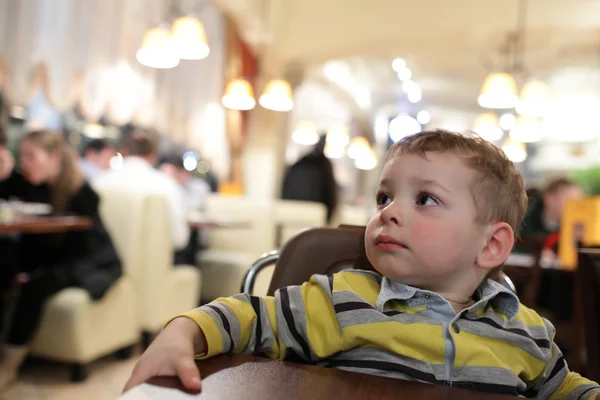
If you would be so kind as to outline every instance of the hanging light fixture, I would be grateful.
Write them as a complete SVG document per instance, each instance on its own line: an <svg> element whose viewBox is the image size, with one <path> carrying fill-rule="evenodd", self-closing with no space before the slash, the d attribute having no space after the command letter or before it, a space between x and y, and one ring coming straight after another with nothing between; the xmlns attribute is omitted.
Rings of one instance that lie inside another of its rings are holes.
<svg viewBox="0 0 600 400"><path fill-rule="evenodd" d="M334 124L327 129L326 136L326 143L333 147L342 149L342 153L349 142L349 137L348 130L346 126L342 124Z"/></svg>
<svg viewBox="0 0 600 400"><path fill-rule="evenodd" d="M331 145L328 143L326 143L324 149L324 154L327 158L334 159L338 159L343 157L344 155L344 147L334 146L336 145Z"/></svg>
<svg viewBox="0 0 600 400"><path fill-rule="evenodd" d="M526 82L521 91L519 101L516 107L516 111L521 115L527 116L538 117L543 116L548 109L550 97L550 86L545 82L538 79L531 79Z"/></svg>
<svg viewBox="0 0 600 400"><path fill-rule="evenodd" d="M222 103L225 108L236 110L250 110L255 107L256 103L252 86L246 79L233 79L227 84L224 96L222 98Z"/></svg>
<svg viewBox="0 0 600 400"><path fill-rule="evenodd" d="M480 94L478 98L478 102L481 107L493 109L505 109L514 108L518 100L517 86L513 76L507 73L492 73L486 77Z"/></svg>
<svg viewBox="0 0 600 400"><path fill-rule="evenodd" d="M319 142L319 136L313 123L308 121L302 121L298 123L296 128L292 134L292 140L296 143L302 145L313 145Z"/></svg>
<svg viewBox="0 0 600 400"><path fill-rule="evenodd" d="M187 60L198 60L206 58L210 52L205 31L204 26L200 20L191 16L184 16L179 18L174 22L171 30L172 42L176 52L179 58Z"/></svg>
<svg viewBox="0 0 600 400"><path fill-rule="evenodd" d="M516 123L515 127L510 131L510 138L518 142L532 143L540 141L543 137L543 132L540 121L536 117L524 116L519 116Z"/></svg>
<svg viewBox="0 0 600 400"><path fill-rule="evenodd" d="M264 108L275 111L285 112L290 111L293 107L292 90L290 85L287 81L280 79L274 79L268 82L259 100L260 105Z"/></svg>
<svg viewBox="0 0 600 400"><path fill-rule="evenodd" d="M495 141L501 139L503 135L503 130L499 126L499 121L497 116L493 113L482 113L477 116L474 123L473 130L476 133L485 140L490 141Z"/></svg>
<svg viewBox="0 0 600 400"><path fill-rule="evenodd" d="M347 150L347 153L350 158L355 160L365 156L371 151L370 145L366 138L360 136L354 138L351 140Z"/></svg>
<svg viewBox="0 0 600 400"><path fill-rule="evenodd" d="M172 39L171 34L168 28L164 26L160 26L151 29L146 32L143 39L141 47L136 54L136 58L141 64L152 68L167 69L175 67L179 64L180 60L172 44Z"/></svg>
<svg viewBox="0 0 600 400"><path fill-rule="evenodd" d="M355 159L354 164L357 169L366 170L371 170L377 166L377 159L375 154L371 148L369 147L366 152L359 157Z"/></svg>
<svg viewBox="0 0 600 400"><path fill-rule="evenodd" d="M413 135L422 131L422 126L416 119L409 115L405 114L401 114L396 117L390 121L389 126L389 136L392 140L392 141L396 142L407 136Z"/></svg>
<svg viewBox="0 0 600 400"><path fill-rule="evenodd" d="M519 163L525 161L527 158L527 154L526 147L524 143L515 141L511 138L507 138L502 145L502 149L506 155L508 159L515 163Z"/></svg>

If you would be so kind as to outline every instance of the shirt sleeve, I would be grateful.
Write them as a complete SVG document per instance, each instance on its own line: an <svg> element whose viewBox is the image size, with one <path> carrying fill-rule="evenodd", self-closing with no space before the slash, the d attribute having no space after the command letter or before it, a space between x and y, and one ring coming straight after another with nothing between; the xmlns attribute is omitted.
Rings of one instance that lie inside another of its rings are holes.
<svg viewBox="0 0 600 400"><path fill-rule="evenodd" d="M583 377L576 373L569 370L568 366L558 346L553 341L551 355L547 367L543 373L535 382L532 389L537 399L563 400L593 400L600 392L600 386L596 383ZM544 319L550 338L554 339L555 329L549 321Z"/></svg>
<svg viewBox="0 0 600 400"><path fill-rule="evenodd" d="M208 346L207 353L197 355L202 359L229 352L246 353L266 353L269 357L280 360L296 356L310 363L327 357L342 350L340 329L333 306L331 294L326 276L314 275L310 281L300 286L294 286L281 289L276 292L274 297L259 297L241 294L228 298L221 298L207 305L183 314L196 322L205 334Z"/></svg>

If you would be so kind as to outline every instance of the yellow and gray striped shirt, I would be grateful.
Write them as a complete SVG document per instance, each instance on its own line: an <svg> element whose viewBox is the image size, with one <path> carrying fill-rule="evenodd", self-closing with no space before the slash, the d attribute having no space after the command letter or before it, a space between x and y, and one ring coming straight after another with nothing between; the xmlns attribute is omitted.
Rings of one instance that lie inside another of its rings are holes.
<svg viewBox="0 0 600 400"><path fill-rule="evenodd" d="M554 327L534 311L520 304L517 297L498 283L488 280L482 284L475 295L475 304L457 314L445 299L436 293L395 282L370 271L348 270L331 276L315 275L306 284L279 289L273 297L258 297L242 294L218 300L184 314L199 325L207 338L208 352L198 357L204 358L227 352L252 353L263 352L275 359L294 359L322 366L422 382L466 388L479 391L519 395L541 399L590 399L600 392L598 385L568 370L565 360L553 340Z"/></svg>

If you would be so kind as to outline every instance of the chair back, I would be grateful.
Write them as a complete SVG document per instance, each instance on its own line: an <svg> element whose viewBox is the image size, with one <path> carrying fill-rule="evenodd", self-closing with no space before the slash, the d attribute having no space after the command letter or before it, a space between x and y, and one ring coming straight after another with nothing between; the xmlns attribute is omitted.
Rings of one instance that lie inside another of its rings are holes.
<svg viewBox="0 0 600 400"><path fill-rule="evenodd" d="M324 204L315 202L288 200L277 200L274 205L275 240L275 247L278 248L298 233L305 229L325 226L327 219L327 209Z"/></svg>
<svg viewBox="0 0 600 400"><path fill-rule="evenodd" d="M580 318L585 339L586 357L587 361L586 370L586 377L596 382L600 382L600 249L584 249L579 249L577 274L576 279L577 283L576 290L578 292L582 318Z"/></svg>
<svg viewBox="0 0 600 400"><path fill-rule="evenodd" d="M100 211L122 260L127 274L131 276L134 283L137 300L138 314L143 323L155 320L161 302L164 297L162 292L164 287L163 282L173 267L173 256L174 252L172 242L170 218L165 197L159 194L145 194L118 188L105 188L99 190L102 201Z"/></svg>
<svg viewBox="0 0 600 400"><path fill-rule="evenodd" d="M267 294L272 296L276 290L283 287L293 285L299 285L309 280L313 274L321 274L330 275L345 269L358 269L373 270L366 256L364 242L365 227L357 227L343 226L339 228L314 228L303 231L294 237L285 244L280 253Z"/></svg>
<svg viewBox="0 0 600 400"><path fill-rule="evenodd" d="M270 207L244 196L211 195L206 200L205 212L208 217L220 221L233 223L237 226L229 226L221 228L211 228L208 234L208 248L214 250L250 253L257 257L261 254L272 250L274 239L273 225Z"/></svg>

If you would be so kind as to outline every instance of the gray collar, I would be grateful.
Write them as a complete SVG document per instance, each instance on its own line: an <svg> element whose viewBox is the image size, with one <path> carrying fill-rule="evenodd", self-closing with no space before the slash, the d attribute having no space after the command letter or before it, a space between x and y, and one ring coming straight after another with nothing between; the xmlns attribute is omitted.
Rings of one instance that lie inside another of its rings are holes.
<svg viewBox="0 0 600 400"><path fill-rule="evenodd" d="M499 283L489 279L481 283L475 294L474 299L476 303L468 309L485 309L489 303L494 309L503 312L510 321L515 317L519 310L520 303L518 297L508 289ZM434 292L417 288L383 277L381 283L381 289L376 304L377 308L381 311L386 303L391 300L398 300L405 301L414 299L420 304L424 305L441 299L445 301L442 296Z"/></svg>

